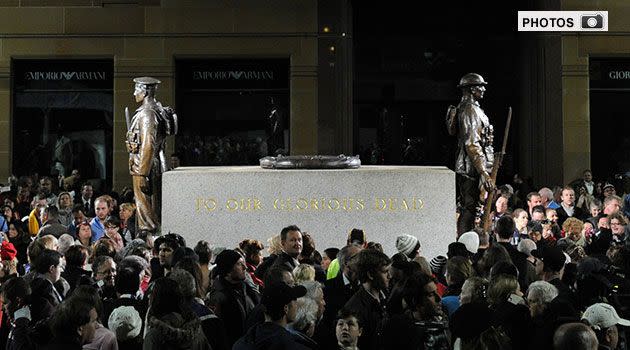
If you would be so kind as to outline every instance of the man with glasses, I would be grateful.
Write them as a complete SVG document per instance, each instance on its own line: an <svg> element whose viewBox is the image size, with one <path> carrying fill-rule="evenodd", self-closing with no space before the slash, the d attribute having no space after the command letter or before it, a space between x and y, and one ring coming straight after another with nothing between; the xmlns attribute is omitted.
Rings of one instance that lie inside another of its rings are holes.
<svg viewBox="0 0 630 350"><path fill-rule="evenodd" d="M108 299L115 299L116 297L115 283L116 271L116 264L112 258L108 256L98 256L94 261L92 265L92 269L94 273L94 278L96 281L100 293L103 300Z"/></svg>
<svg viewBox="0 0 630 350"><path fill-rule="evenodd" d="M627 237L626 228L628 221L621 213L618 212L609 216L610 222L610 226L612 233L612 241L614 244L623 245L628 243Z"/></svg>

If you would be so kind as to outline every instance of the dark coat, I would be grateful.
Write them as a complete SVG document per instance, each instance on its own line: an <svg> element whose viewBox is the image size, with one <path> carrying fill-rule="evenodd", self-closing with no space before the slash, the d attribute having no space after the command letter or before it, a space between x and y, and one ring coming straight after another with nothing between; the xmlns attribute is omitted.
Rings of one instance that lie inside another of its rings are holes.
<svg viewBox="0 0 630 350"><path fill-rule="evenodd" d="M295 338L284 328L272 322L265 322L249 329L247 333L235 343L232 349L235 350L308 350L309 348L295 341Z"/></svg>
<svg viewBox="0 0 630 350"><path fill-rule="evenodd" d="M561 228L563 224L569 216L568 215L562 206L556 209L556 210L558 218L557 223ZM574 210L572 218L573 217L582 220L586 217L584 212L581 208L574 206Z"/></svg>
<svg viewBox="0 0 630 350"><path fill-rule="evenodd" d="M345 308L355 313L358 317L362 326L363 330L362 334L358 341L358 347L362 350L378 349L380 342L383 323L386 318L385 306L385 301L378 302L364 288L360 288L345 305Z"/></svg>
<svg viewBox="0 0 630 350"><path fill-rule="evenodd" d="M382 349L430 350L442 350L451 349L447 323L443 321L418 321L413 319L410 314L405 313L403 314L395 315L388 319L384 326L382 338Z"/></svg>
<svg viewBox="0 0 630 350"><path fill-rule="evenodd" d="M496 243L502 245L507 251L513 263L517 269L519 273L519 283L525 291L527 284L527 269L528 271L527 263L528 265L527 259L527 255L520 252L513 246L507 242L500 242Z"/></svg>
<svg viewBox="0 0 630 350"><path fill-rule="evenodd" d="M41 227L38 233L38 238L47 235L52 235L58 238L62 235L68 233L68 228L60 223L59 220L49 220Z"/></svg>
<svg viewBox="0 0 630 350"><path fill-rule="evenodd" d="M505 330L506 334L512 341L512 345L514 350L523 349L527 349L531 340L531 335L523 330L532 330L532 324L530 312L527 306L520 304L515 304L507 300L492 307L493 312L492 326L501 326Z"/></svg>
<svg viewBox="0 0 630 350"><path fill-rule="evenodd" d="M170 313L160 318L150 317L147 325L148 329L147 333L144 339L143 349L160 350L160 349L169 350L181 349L200 350L207 350L211 349L207 339L203 333L200 322L197 318L186 322L179 313Z"/></svg>
<svg viewBox="0 0 630 350"><path fill-rule="evenodd" d="M216 314L224 323L226 331L228 346L232 346L246 331L245 324L247 317L252 310L260 301L260 296L251 286L243 282L236 286L230 285L223 277L219 277L213 281L212 289L209 294L209 304L214 310Z"/></svg>
<svg viewBox="0 0 630 350"><path fill-rule="evenodd" d="M271 267L274 263L278 256L279 255L273 254L272 254L267 257L263 258L263 262L259 265L254 273L259 279L264 280L264 278L265 274L269 267Z"/></svg>
<svg viewBox="0 0 630 350"><path fill-rule="evenodd" d="M46 304L50 305L54 308L62 302L58 297L62 295L58 290L56 294L53 289L54 287L52 283L48 280L40 277L36 277L36 278L32 280L30 284L32 292L31 297L33 301L33 309L38 309ZM43 319L51 315L42 315Z"/></svg>
<svg viewBox="0 0 630 350"><path fill-rule="evenodd" d="M282 252L275 260L273 265L283 265L290 269L290 271L292 271L299 265L296 263L296 259L294 259L286 253Z"/></svg>
<svg viewBox="0 0 630 350"><path fill-rule="evenodd" d="M324 319L333 320L335 319L338 312L350 299L358 289L358 286L351 283L347 285L344 284L343 273L340 271L335 278L327 280L324 284L324 299L326 303L324 314Z"/></svg>
<svg viewBox="0 0 630 350"><path fill-rule="evenodd" d="M194 299L191 302L191 308L200 320L203 332L210 345L213 350L229 350L227 343L225 327L223 321L214 314L208 307Z"/></svg>
<svg viewBox="0 0 630 350"><path fill-rule="evenodd" d="M89 209L84 208L83 212L86 217L95 217L94 201L96 197L96 196L93 195L89 202L90 204ZM74 204L80 204L84 206L82 196L80 192L77 195L74 200Z"/></svg>
<svg viewBox="0 0 630 350"><path fill-rule="evenodd" d="M10 330L10 337L7 338L6 350L35 349L41 348L52 336L48 322L48 320L43 320L36 323L23 317L16 320Z"/></svg>
<svg viewBox="0 0 630 350"><path fill-rule="evenodd" d="M91 277L91 272L85 270L79 267L67 265L61 276L68 282L70 289L67 295L71 295L73 290L80 285L90 285L94 283L93 279Z"/></svg>

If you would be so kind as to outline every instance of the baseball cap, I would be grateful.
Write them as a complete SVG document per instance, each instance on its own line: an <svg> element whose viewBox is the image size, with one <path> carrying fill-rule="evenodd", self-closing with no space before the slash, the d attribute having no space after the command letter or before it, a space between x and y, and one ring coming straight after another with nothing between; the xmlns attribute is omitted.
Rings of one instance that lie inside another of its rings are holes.
<svg viewBox="0 0 630 350"><path fill-rule="evenodd" d="M261 302L265 307L272 308L289 304L290 302L306 295L307 291L304 286L299 285L292 287L283 282L277 282L265 287L262 295Z"/></svg>
<svg viewBox="0 0 630 350"><path fill-rule="evenodd" d="M560 271L563 267L566 261L565 255L561 249L557 247L548 247L541 251L537 249L531 251L531 255L542 260L544 264L544 271Z"/></svg>
<svg viewBox="0 0 630 350"><path fill-rule="evenodd" d="M630 321L619 317L614 307L608 304L604 303L597 303L588 307L581 318L588 321L591 326L595 326L599 327L603 329L609 328L616 324L624 326L630 326Z"/></svg>

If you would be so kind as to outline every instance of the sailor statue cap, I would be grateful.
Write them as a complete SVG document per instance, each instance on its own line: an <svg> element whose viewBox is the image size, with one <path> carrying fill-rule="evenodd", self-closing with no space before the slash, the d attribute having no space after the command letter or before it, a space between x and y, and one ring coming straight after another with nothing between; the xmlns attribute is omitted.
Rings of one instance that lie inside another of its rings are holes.
<svg viewBox="0 0 630 350"><path fill-rule="evenodd" d="M161 81L152 77L136 77L138 78L134 78L133 80L136 84L149 85L156 85L161 83Z"/></svg>

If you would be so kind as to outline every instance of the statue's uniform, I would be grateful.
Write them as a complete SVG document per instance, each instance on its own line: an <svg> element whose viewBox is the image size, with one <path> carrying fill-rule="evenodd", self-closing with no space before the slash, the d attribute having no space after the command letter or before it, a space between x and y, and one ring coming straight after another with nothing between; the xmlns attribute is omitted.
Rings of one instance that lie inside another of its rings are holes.
<svg viewBox="0 0 630 350"><path fill-rule="evenodd" d="M136 205L137 229L142 230L148 230L154 233L159 226L159 217L161 210L161 173L166 170L164 151L163 149L166 135L160 131L160 117L158 105L154 103L145 103L138 109L133 117L128 131L126 144L129 155L129 167L133 180L133 186Z"/></svg>
<svg viewBox="0 0 630 350"><path fill-rule="evenodd" d="M493 135L493 128L478 102L469 96L464 96L457 108L458 147L455 168L457 175L457 182L462 210L457 227L459 234L472 230L477 208L479 204L482 174L490 174L494 162Z"/></svg>

